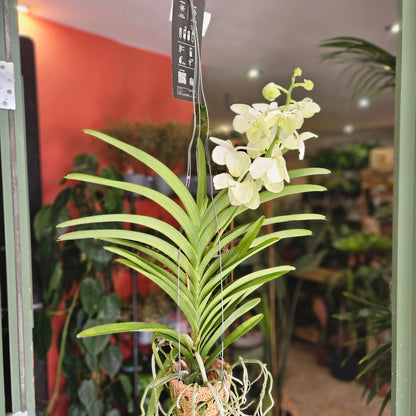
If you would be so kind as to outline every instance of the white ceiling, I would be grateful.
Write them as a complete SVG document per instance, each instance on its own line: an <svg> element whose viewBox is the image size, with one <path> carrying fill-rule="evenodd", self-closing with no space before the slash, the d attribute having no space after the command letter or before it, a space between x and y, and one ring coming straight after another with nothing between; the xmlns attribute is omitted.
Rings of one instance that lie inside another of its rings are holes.
<svg viewBox="0 0 416 416"><path fill-rule="evenodd" d="M315 89L309 93L322 107L321 114L309 122L308 128L321 134L341 132L344 124L353 123L357 130L393 126L393 98L387 93L374 100L369 109L360 109L349 101L350 92L339 76L342 69L333 63L322 63L319 56L323 52L317 45L324 39L336 36L357 36L376 43L391 52L395 52L396 38L385 29L396 20L396 4L391 0L206 0L206 11L212 13L211 23L202 44L202 59L204 67L204 84L209 106L211 124L218 125L232 122L233 115L228 106L235 102L252 103L262 101L261 89L269 80L286 85L294 68L300 66L305 77L314 80ZM170 56L171 41L169 17L171 0L24 0L34 15L65 25L103 36L126 44ZM261 77L255 80L246 78L246 71L254 66L261 70Z"/></svg>

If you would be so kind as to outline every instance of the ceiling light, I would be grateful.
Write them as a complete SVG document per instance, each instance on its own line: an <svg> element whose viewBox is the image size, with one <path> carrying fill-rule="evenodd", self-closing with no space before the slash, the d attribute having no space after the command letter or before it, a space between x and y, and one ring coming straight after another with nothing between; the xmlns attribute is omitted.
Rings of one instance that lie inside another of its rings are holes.
<svg viewBox="0 0 416 416"><path fill-rule="evenodd" d="M21 4L18 4L16 7L18 12L27 13L29 12L29 7L25 5Z"/></svg>
<svg viewBox="0 0 416 416"><path fill-rule="evenodd" d="M363 97L358 100L357 105L360 108L368 108L371 104L371 103L370 99L366 97Z"/></svg>
<svg viewBox="0 0 416 416"><path fill-rule="evenodd" d="M258 78L260 74L260 72L257 68L253 68L251 69L247 72L247 76L250 78Z"/></svg>
<svg viewBox="0 0 416 416"><path fill-rule="evenodd" d="M401 28L399 23L395 23L391 25L386 28L390 31L390 33L395 34L399 33Z"/></svg>
<svg viewBox="0 0 416 416"><path fill-rule="evenodd" d="M346 134L352 134L355 130L354 126L351 124L346 124L343 128L343 132Z"/></svg>

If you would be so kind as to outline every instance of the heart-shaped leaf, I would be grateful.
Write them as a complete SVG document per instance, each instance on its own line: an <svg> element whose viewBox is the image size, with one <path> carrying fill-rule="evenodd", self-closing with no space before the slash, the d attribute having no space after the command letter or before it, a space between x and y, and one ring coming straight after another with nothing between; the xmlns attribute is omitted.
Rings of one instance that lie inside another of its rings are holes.
<svg viewBox="0 0 416 416"><path fill-rule="evenodd" d="M90 316L94 314L97 311L99 303L103 297L104 290L104 286L103 281L97 278L88 277L82 282L81 291L81 301L84 308Z"/></svg>
<svg viewBox="0 0 416 416"><path fill-rule="evenodd" d="M85 347L92 356L96 356L105 348L108 343L110 339L110 335L102 335L100 336L96 336L85 338L82 341ZM96 326L100 323L95 320L89 320L82 329L84 330Z"/></svg>
<svg viewBox="0 0 416 416"><path fill-rule="evenodd" d="M121 312L121 303L119 298L115 294L111 294L103 298L102 298L98 306L98 314L97 319L102 323L110 323L114 322L118 320Z"/></svg>
<svg viewBox="0 0 416 416"><path fill-rule="evenodd" d="M97 386L95 381L91 379L89 380L84 380L82 381L78 390L78 396L82 404L88 409L92 406L96 398L97 394Z"/></svg>
<svg viewBox="0 0 416 416"><path fill-rule="evenodd" d="M116 373L120 370L122 363L122 354L121 350L118 346L114 344L110 344L103 352L101 359L101 363L108 375L113 378Z"/></svg>
<svg viewBox="0 0 416 416"><path fill-rule="evenodd" d="M96 400L91 407L88 412L89 416L104 416L105 408L103 402Z"/></svg>

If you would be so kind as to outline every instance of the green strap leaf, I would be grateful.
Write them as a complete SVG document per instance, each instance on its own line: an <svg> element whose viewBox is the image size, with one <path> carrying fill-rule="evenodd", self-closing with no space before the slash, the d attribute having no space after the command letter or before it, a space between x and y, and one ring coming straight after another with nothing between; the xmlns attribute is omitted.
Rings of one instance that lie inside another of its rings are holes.
<svg viewBox="0 0 416 416"><path fill-rule="evenodd" d="M182 202L194 226L198 227L200 220L198 208L190 192L177 176L166 166L156 158L137 148L119 140L97 131L86 129L84 132L93 136L124 151L153 170L165 180Z"/></svg>
<svg viewBox="0 0 416 416"><path fill-rule="evenodd" d="M211 297L201 313L200 321L203 322L216 306L220 305L221 301L226 302L228 301L228 297L239 296L241 293L250 289L254 290L260 287L265 283L269 281L277 278L290 271L295 269L291 266L279 266L275 267L259 270L246 275L225 286L224 290L220 293L218 293Z"/></svg>
<svg viewBox="0 0 416 416"><path fill-rule="evenodd" d="M259 314L250 318L233 331L224 341L223 349L227 347L236 340L242 336L246 333L261 321L263 317L263 314ZM220 345L211 353L206 361L205 366L208 367L217 356L218 356L222 349L222 345Z"/></svg>
<svg viewBox="0 0 416 416"><path fill-rule="evenodd" d="M164 266L168 270L169 270L177 276L178 272L178 265L177 261L178 256L176 255L175 261L170 260L170 259L160 252L154 249L135 243L121 239L111 238L102 239L102 240L111 243L128 247L144 254L152 258L157 262ZM181 281L187 283L187 277L188 275L191 286L191 292L195 295L195 288L197 280L195 271L190 264L187 258L183 256L180 261L180 266L179 272Z"/></svg>
<svg viewBox="0 0 416 416"><path fill-rule="evenodd" d="M66 178L72 180L78 180L119 189L141 195L150 199L171 214L184 230L191 243L197 241L198 237L198 233L195 231L198 229L199 223L195 225L187 214L175 201L159 192L144 186L121 181L107 179L96 176L86 174L72 173L65 176Z"/></svg>
<svg viewBox="0 0 416 416"><path fill-rule="evenodd" d="M221 321L219 325L215 325L207 327L205 332L207 337L200 339L200 348L202 356L208 356L211 349L221 336L235 321L241 317L246 313L251 310L260 302L260 298L255 298L246 303L238 308L221 323Z"/></svg>
<svg viewBox="0 0 416 416"><path fill-rule="evenodd" d="M198 138L197 145L197 153L198 181L197 194L196 198L197 204L199 210L200 216L202 216L206 208L208 202L207 195L207 185L206 164L206 160L204 146L202 140Z"/></svg>
<svg viewBox="0 0 416 416"><path fill-rule="evenodd" d="M169 243L165 240L150 234L143 232L127 230L113 229L104 229L100 230L86 230L69 232L59 237L59 241L63 241L83 239L91 238L94 239L103 239L114 238L133 241L148 245L164 252L171 258L176 261L178 257L178 248ZM188 246L186 251L184 251L182 255L186 255L191 264L198 264L198 260L194 251Z"/></svg>
<svg viewBox="0 0 416 416"><path fill-rule="evenodd" d="M150 261L143 258L139 255L118 247L108 247L107 249L112 252L121 256L125 259L134 264L134 269L146 275L153 281L159 285L169 285L170 288L177 291L177 276ZM195 300L193 294L188 289L186 285L186 279L180 280L179 289L182 290L181 294L190 304L194 304ZM172 298L177 301L176 297Z"/></svg>
<svg viewBox="0 0 416 416"><path fill-rule="evenodd" d="M160 233L167 237L179 247L182 251L184 253L195 262L197 262L195 251L186 238L175 228L166 222L159 219L143 215L125 214L107 214L103 215L98 215L87 217L83 217L65 222L58 225L58 227L74 227L80 225L96 223L119 222L143 226Z"/></svg>
<svg viewBox="0 0 416 416"><path fill-rule="evenodd" d="M286 230L275 232L260 236L254 240L252 246L250 247L256 247L257 245L262 243L272 238L284 239L289 238L308 236L312 235L312 231L305 229L289 229L291 230Z"/></svg>

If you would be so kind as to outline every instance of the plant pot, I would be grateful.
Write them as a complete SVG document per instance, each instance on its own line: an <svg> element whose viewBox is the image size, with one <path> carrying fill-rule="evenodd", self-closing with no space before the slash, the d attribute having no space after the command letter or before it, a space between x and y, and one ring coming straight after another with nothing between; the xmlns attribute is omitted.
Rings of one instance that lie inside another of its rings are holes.
<svg viewBox="0 0 416 416"><path fill-rule="evenodd" d="M178 405L176 408L176 412L177 416L187 416L192 415L199 416L202 414L205 416L215 416L219 414L219 410L216 403L211 390L208 386L185 385L181 380L170 380L169 385L170 393L172 401L175 402L179 399ZM207 370L207 376L209 381L218 380L218 382L211 385L218 394L219 399L223 402L228 402L231 383L230 381L230 377L227 377L224 382L219 381L217 371L208 372ZM213 363L210 368L215 369L221 369L221 361L217 359ZM228 371L230 366L225 362L223 365L229 376L232 375ZM203 403L207 403L202 409L195 411L196 407L201 406ZM175 369L179 365L175 362Z"/></svg>
<svg viewBox="0 0 416 416"><path fill-rule="evenodd" d="M340 380L346 381L350 381L354 379L358 375L359 369L358 363L358 359L354 354L348 357L341 355L337 354L333 354L331 358L330 369L332 375L336 378Z"/></svg>

